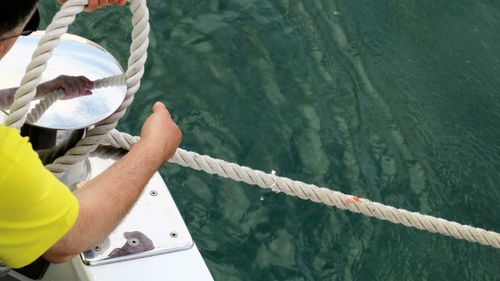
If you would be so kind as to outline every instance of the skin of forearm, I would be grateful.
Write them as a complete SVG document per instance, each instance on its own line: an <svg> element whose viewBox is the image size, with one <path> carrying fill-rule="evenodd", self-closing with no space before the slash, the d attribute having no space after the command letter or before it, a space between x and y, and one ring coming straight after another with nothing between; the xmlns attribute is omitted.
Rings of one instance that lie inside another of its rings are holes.
<svg viewBox="0 0 500 281"><path fill-rule="evenodd" d="M0 109L7 110L9 109L14 100L14 95L17 89L18 88L11 88L7 89L4 89L0 90Z"/></svg>
<svg viewBox="0 0 500 281"><path fill-rule="evenodd" d="M69 232L50 249L44 254L44 258L53 263L65 262L79 253L92 247L103 241L118 224L139 197L143 189L149 180L162 163L162 159L154 149L153 145L141 140L121 159L108 169L90 181L74 193L81 207L75 224Z"/></svg>
<svg viewBox="0 0 500 281"><path fill-rule="evenodd" d="M17 88L12 88L4 89L0 90L0 109L4 110L8 110L14 101L15 92L16 92L18 88L16 87ZM47 90L44 84L40 84L37 88L35 99L39 99L46 95L47 93L48 95Z"/></svg>

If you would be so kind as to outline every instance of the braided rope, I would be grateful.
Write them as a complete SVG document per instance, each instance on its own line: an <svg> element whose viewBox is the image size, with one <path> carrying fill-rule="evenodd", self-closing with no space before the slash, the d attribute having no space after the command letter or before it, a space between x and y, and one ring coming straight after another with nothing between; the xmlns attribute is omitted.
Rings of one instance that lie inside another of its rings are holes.
<svg viewBox="0 0 500 281"><path fill-rule="evenodd" d="M58 89L45 96L27 115L26 121L32 124L38 121L48 108L58 100L63 97L64 97L65 93L62 89ZM113 76L96 80L93 83L92 89L95 89L120 85L125 85L125 79L123 75L117 75Z"/></svg>
<svg viewBox="0 0 500 281"><path fill-rule="evenodd" d="M57 89L45 97L27 114L26 121L27 122L32 124L39 120L39 119L48 108L58 100L63 97L64 97L65 93L63 89Z"/></svg>
<svg viewBox="0 0 500 281"><path fill-rule="evenodd" d="M456 222L408 211L368 200L329 189L278 176L228 162L178 148L170 162L186 167L253 185L303 199L343 209L399 224L448 236L493 247L500 248L500 234L495 232L460 224ZM139 138L112 129L105 140L105 144L124 149L130 149L130 145L137 142Z"/></svg>

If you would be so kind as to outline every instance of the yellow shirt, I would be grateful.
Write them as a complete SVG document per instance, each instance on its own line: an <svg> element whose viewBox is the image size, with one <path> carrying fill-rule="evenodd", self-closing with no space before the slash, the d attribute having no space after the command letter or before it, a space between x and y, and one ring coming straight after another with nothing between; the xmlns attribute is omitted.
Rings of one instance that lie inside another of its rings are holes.
<svg viewBox="0 0 500 281"><path fill-rule="evenodd" d="M0 125L0 261L13 268L23 267L39 257L62 237L73 225L77 217L79 209L78 201L65 185L56 179L42 164L27 138L20 137L16 130Z"/></svg>

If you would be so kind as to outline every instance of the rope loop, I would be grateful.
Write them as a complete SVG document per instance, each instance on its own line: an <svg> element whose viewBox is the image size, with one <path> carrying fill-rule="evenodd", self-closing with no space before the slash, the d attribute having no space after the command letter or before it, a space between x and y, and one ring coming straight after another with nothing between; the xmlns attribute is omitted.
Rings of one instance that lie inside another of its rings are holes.
<svg viewBox="0 0 500 281"><path fill-rule="evenodd" d="M120 118L124 116L128 107L132 102L135 94L140 86L140 81L144 73L144 67L147 57L147 49L149 45L149 12L146 5L146 0L131 0L130 5L133 26L129 60L127 70L125 74L125 82L127 86L127 92L124 100L118 109L109 117L101 121L88 131L84 139L80 140L75 147L46 167L58 177L62 176L66 170L75 164L86 159L105 138L106 134L111 130L115 128ZM30 104L36 95L36 88L40 83L42 74L46 68L48 60L52 57L53 51L57 46L62 35L66 33L69 25L74 21L77 14L83 11L84 7L89 2L86 0L69 0L61 6L60 11L55 15L38 44L19 87L15 94L14 101L9 110L9 114L5 121L6 125L19 130L28 119L31 123L38 120L45 110L58 99L62 96L61 92L52 93L28 114ZM123 83L123 77L111 77L104 81L97 80L95 87L100 87Z"/></svg>

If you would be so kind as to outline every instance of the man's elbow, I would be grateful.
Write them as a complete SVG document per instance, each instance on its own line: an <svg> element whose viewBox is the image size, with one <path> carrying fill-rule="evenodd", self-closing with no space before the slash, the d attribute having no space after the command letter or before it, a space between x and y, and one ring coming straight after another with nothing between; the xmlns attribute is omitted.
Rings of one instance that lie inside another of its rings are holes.
<svg viewBox="0 0 500 281"><path fill-rule="evenodd" d="M64 263L69 261L74 257L79 254L79 251L74 250L66 248L61 250L58 246L54 246L51 248L43 254L43 258L47 261L51 263L57 264Z"/></svg>
<svg viewBox="0 0 500 281"><path fill-rule="evenodd" d="M70 261L75 255L56 254L44 254L43 256L45 260L51 263L56 264L64 263Z"/></svg>

